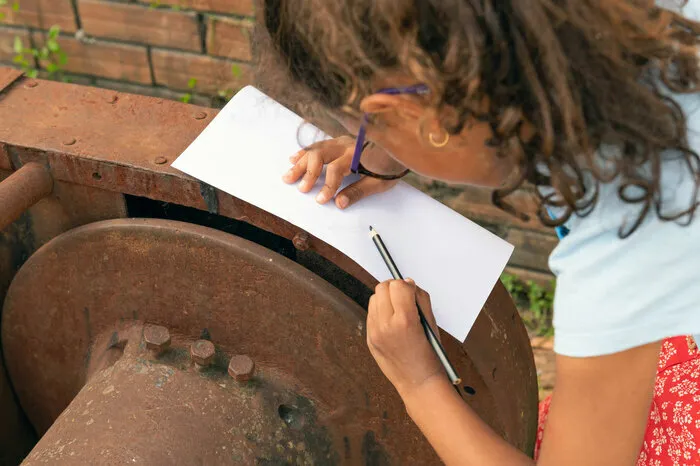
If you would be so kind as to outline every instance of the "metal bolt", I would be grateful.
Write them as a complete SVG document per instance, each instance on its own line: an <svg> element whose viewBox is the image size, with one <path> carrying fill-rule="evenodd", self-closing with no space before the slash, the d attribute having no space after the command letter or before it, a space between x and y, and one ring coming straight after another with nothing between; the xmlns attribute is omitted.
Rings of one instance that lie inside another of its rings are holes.
<svg viewBox="0 0 700 466"><path fill-rule="evenodd" d="M199 112L194 115L194 118L198 120L202 120L208 117L206 112Z"/></svg>
<svg viewBox="0 0 700 466"><path fill-rule="evenodd" d="M160 165L166 164L168 160L167 158L162 156L159 156L154 159L155 164Z"/></svg>
<svg viewBox="0 0 700 466"><path fill-rule="evenodd" d="M112 95L108 100L107 99L108 103L113 104L117 102L118 101L118 97L117 95Z"/></svg>
<svg viewBox="0 0 700 466"><path fill-rule="evenodd" d="M307 232L298 232L294 237L292 241L295 248L301 251L307 251L310 247L310 238Z"/></svg>
<svg viewBox="0 0 700 466"><path fill-rule="evenodd" d="M228 368L229 375L239 382L244 382L250 380L255 370L255 365L252 359L245 355L236 355L231 358Z"/></svg>
<svg viewBox="0 0 700 466"><path fill-rule="evenodd" d="M144 338L147 348L157 354L158 354L164 351L170 346L171 338L168 329L162 326L154 325L147 325L144 329Z"/></svg>
<svg viewBox="0 0 700 466"><path fill-rule="evenodd" d="M63 143L64 145L69 146L73 145L77 142L76 138L69 138L63 141Z"/></svg>
<svg viewBox="0 0 700 466"><path fill-rule="evenodd" d="M27 88L34 88L38 86L38 83L35 81L30 81L25 84L26 89Z"/></svg>
<svg viewBox="0 0 700 466"><path fill-rule="evenodd" d="M190 353L192 359L195 363L195 365L201 368L209 366L213 361L215 354L215 347L213 343L207 340L199 340L191 344Z"/></svg>

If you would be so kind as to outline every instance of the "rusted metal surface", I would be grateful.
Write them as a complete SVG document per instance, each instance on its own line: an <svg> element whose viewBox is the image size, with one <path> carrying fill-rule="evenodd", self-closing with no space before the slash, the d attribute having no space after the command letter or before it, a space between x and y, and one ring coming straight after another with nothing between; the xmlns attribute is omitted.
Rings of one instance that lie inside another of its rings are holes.
<svg viewBox="0 0 700 466"><path fill-rule="evenodd" d="M155 354L159 354L165 351L170 347L171 341L170 333L166 327L158 325L149 325L144 328L143 334L146 347Z"/></svg>
<svg viewBox="0 0 700 466"><path fill-rule="evenodd" d="M248 355L236 355L231 358L228 367L228 372L231 377L238 382L245 382L251 379L254 373L255 367L254 361Z"/></svg>
<svg viewBox="0 0 700 466"><path fill-rule="evenodd" d="M187 339L176 338L172 348L155 360L140 345L140 324L127 322L111 333L123 348L117 347L122 354L113 364L97 370L23 463L28 466L48 463L54 465L139 464L152 466L189 465L241 465L270 464L309 465L340 464L343 451L336 451L332 431L321 423L322 408L297 390L294 380L271 370L242 386L228 376L223 366L215 365L202 372L192 370L186 349ZM353 464L366 464L359 459ZM94 352L104 348L93 347Z"/></svg>
<svg viewBox="0 0 700 466"><path fill-rule="evenodd" d="M198 340L191 344L190 351L190 355L194 364L202 368L210 366L214 359L215 353L215 347L213 343L207 340Z"/></svg>
<svg viewBox="0 0 700 466"><path fill-rule="evenodd" d="M1 356L0 358L0 466L13 466L19 464L24 457L29 452L36 441L36 436L22 411L17 403L9 382Z"/></svg>
<svg viewBox="0 0 700 466"><path fill-rule="evenodd" d="M436 457L407 415L400 399L371 358L364 338L364 310L333 287L296 264L251 242L213 230L179 222L134 220L115 220L84 226L57 237L32 256L16 276L7 295L3 316L2 337L10 374L19 397L35 427L43 434L86 384L95 361L112 360L103 353L121 350L120 327L130 322L167 326L174 343L160 358L182 353L187 358L189 345L206 333L224 356L217 366L224 371L232 355L248 355L255 363L253 380L285 380L315 408L316 425L329 431L332 449L344 464L364 464L369 450L387 459L384 464L439 464ZM458 342L443 334L446 351L460 373L477 392L467 401L497 431L506 433L500 405L507 400L493 398L474 364ZM159 439L169 442L188 434L173 424L172 431L159 429ZM518 446L525 447L521 428L506 435ZM233 419L229 419L229 430L235 427ZM93 430L83 428L87 437Z"/></svg>
<svg viewBox="0 0 700 466"><path fill-rule="evenodd" d="M4 229L16 220L30 207L35 204L40 200L50 194L53 188L53 181L46 167L34 162L26 164L6 179L0 183L0 225L0 230Z"/></svg>
<svg viewBox="0 0 700 466"><path fill-rule="evenodd" d="M0 67L0 95L4 91L23 75L23 72L12 68L4 67Z"/></svg>
<svg viewBox="0 0 700 466"><path fill-rule="evenodd" d="M39 161L48 165L55 180L207 210L215 202L218 214L250 223L291 240L299 232L298 228L256 207L217 190L213 190L214 202L205 200L199 182L164 164L156 163L156 157L164 157L170 162L176 159L216 115L217 111L149 97L121 94L115 104L108 101L116 93L112 91L41 80L36 88L15 85L3 98L0 104L0 121L12 121L11 125L0 125L0 141L13 149L13 157L20 163ZM373 281L369 274L339 251L312 237L309 247L369 284ZM77 142L69 147L63 144L66 138L74 138ZM196 119L197 113L206 113L204 119Z"/></svg>
<svg viewBox="0 0 700 466"><path fill-rule="evenodd" d="M372 288L376 282L370 275L345 255L292 225L253 206L207 186L172 169L168 166L214 117L217 111L152 98L120 94L91 88L41 81L34 88L23 85L32 81L25 80L13 86L0 96L0 121L12 121L11 125L0 125L0 169L5 159L8 169L34 161L48 165L55 182L54 194L30 209L32 243L38 246L69 228L96 219L126 216L122 193L196 208L247 222L291 240L297 236L298 254L304 264L317 253ZM530 450L533 444L537 414L537 384L533 358L526 332L505 289L498 283L462 349L469 355L476 381L472 385L477 391L477 398L492 392L498 401L494 409L504 424L501 429L509 440L524 450ZM199 111L207 114L201 121L194 117ZM73 145L63 145L67 139L76 139ZM335 284L335 278L320 274ZM98 199L97 206L92 204L92 199ZM237 149L232 140L232 152Z"/></svg>

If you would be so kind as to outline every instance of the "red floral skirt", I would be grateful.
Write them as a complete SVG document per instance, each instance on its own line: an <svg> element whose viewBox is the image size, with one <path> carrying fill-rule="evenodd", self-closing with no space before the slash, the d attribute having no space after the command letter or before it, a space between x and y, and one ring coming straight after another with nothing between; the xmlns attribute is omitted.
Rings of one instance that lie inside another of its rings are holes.
<svg viewBox="0 0 700 466"><path fill-rule="evenodd" d="M642 448L636 466L689 466L700 465L700 353L692 337L676 337L665 340L660 353L653 401ZM534 458L538 457L551 400L551 396L540 402L538 431Z"/></svg>

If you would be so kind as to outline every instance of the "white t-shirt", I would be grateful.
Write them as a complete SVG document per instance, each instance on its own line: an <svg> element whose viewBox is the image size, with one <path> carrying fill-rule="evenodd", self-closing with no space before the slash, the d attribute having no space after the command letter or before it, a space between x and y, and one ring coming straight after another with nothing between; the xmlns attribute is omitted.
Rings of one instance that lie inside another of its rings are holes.
<svg viewBox="0 0 700 466"><path fill-rule="evenodd" d="M641 207L622 202L618 197L616 184L602 185L598 203L590 215L583 218L573 217L566 225L570 232L551 253L549 266L558 279L554 302L555 353L574 357L589 357L615 353L673 336L690 335L700 336L700 208L689 226L659 220L652 210L641 226L628 238L620 239L617 234L624 221L633 222ZM694 184L690 170L681 160L665 162L662 170L663 212L669 214L683 211L699 199L692 199ZM689 143L692 149L700 154L700 94L674 96L687 117ZM700 0L690 0L683 9L683 14L695 20L700 19Z"/></svg>

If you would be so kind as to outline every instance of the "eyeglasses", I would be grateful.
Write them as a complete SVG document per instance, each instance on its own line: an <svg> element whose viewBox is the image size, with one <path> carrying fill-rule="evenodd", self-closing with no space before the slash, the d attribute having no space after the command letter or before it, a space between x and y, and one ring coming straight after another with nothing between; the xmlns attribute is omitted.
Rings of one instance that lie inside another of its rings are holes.
<svg viewBox="0 0 700 466"><path fill-rule="evenodd" d="M366 127L368 123L368 117L365 113L362 118L361 123L356 140L356 144L351 165L351 172L375 178L386 180L393 180L401 178L410 172L408 169L399 174L393 175L384 175L375 173L368 170L364 167L360 161L362 154L369 144L366 140ZM412 86L382 89L378 91L377 94L396 95L406 94L421 95L427 94L429 91L428 87L422 84Z"/></svg>

